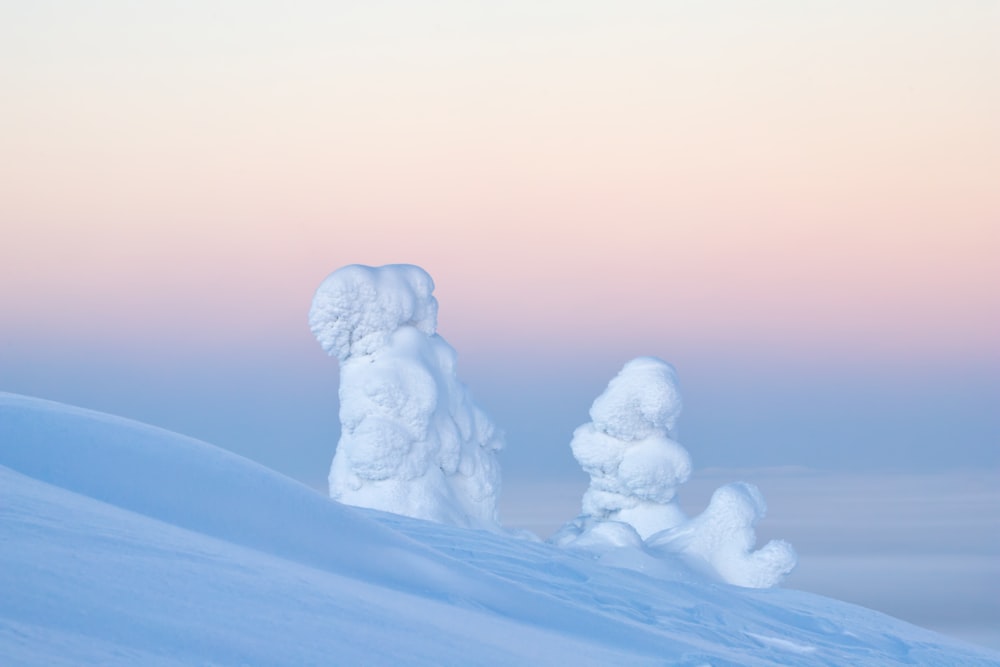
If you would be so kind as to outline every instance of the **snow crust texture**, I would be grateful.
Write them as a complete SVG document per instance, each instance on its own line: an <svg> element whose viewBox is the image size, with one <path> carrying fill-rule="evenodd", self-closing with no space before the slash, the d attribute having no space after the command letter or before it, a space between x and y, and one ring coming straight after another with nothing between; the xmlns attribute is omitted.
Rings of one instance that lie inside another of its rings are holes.
<svg viewBox="0 0 1000 667"><path fill-rule="evenodd" d="M688 452L673 439L682 405L675 368L658 358L641 357L628 362L594 402L590 412L592 421L577 428L570 445L574 456L592 480L582 500L582 515L562 528L551 540L558 545L596 549L638 547L659 555L676 554L693 567L731 584L762 589L779 584L794 568L798 559L790 544L776 539L755 552L755 525L766 514L766 505L760 491L749 483L734 483L717 489L706 511L689 520L676 503L677 488L690 478L692 464Z"/></svg>
<svg viewBox="0 0 1000 667"><path fill-rule="evenodd" d="M504 446L501 434L456 376L456 351L436 333L437 301L433 296L434 282L423 269L410 265L365 266L351 265L332 273L317 289L310 313L310 327L324 350L340 360L340 416L342 432L331 468L329 480L331 497L341 502L459 526L498 528L497 504L500 490L500 473L495 453Z"/></svg>

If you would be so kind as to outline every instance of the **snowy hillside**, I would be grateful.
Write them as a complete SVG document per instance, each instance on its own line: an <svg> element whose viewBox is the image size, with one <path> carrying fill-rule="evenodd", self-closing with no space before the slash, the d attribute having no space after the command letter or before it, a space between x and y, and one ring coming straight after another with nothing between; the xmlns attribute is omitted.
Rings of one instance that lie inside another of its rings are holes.
<svg viewBox="0 0 1000 667"><path fill-rule="evenodd" d="M635 549L605 552L602 557L519 538L343 506L265 468L201 442L124 419L32 398L0 393L0 654L4 665L331 664L401 664L956 665L999 665L1000 654L969 646L866 609L788 589L751 590L708 581L672 561L651 559Z"/></svg>

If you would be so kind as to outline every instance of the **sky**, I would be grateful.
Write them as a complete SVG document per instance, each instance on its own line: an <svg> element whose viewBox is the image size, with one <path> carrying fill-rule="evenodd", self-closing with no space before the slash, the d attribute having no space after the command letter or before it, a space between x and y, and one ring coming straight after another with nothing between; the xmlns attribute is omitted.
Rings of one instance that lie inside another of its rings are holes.
<svg viewBox="0 0 1000 667"><path fill-rule="evenodd" d="M320 487L337 438L335 360L325 357L305 325L312 293L326 275L344 264L416 263L434 275L440 307L439 332L459 351L460 375L507 434L506 476L578 475L567 444L593 400L627 359L654 354L677 365L687 403L680 434L698 466L801 466L826 469L901 470L999 466L1000 252L1000 6L997 2L737 2L280 3L258 2L5 2L0 9L0 313L0 388L124 414L215 442Z"/></svg>

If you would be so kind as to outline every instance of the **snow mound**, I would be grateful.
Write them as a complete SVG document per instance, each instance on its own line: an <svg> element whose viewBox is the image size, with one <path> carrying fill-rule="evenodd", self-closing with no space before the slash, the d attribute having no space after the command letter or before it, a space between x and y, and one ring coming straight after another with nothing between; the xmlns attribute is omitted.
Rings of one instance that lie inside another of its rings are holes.
<svg viewBox="0 0 1000 667"><path fill-rule="evenodd" d="M664 531L649 538L646 543L650 550L682 554L687 562L730 583L751 588L768 588L781 582L795 567L798 558L790 544L782 540L772 540L759 550L753 551L756 540L754 527L766 513L766 504L758 488L751 484L740 482L726 485L716 490L706 510L698 516L673 529Z"/></svg>
<svg viewBox="0 0 1000 667"><path fill-rule="evenodd" d="M608 548L622 548L643 549L644 541L630 524L618 521L596 519L592 517L579 517L564 527L549 539L549 542L557 546L568 546L576 548L588 548L599 551Z"/></svg>
<svg viewBox="0 0 1000 667"><path fill-rule="evenodd" d="M758 488L741 482L718 488L704 513L689 520L676 503L677 488L691 477L691 461L688 452L673 439L682 404L675 370L670 364L652 357L640 357L627 363L593 404L590 413L592 421L575 430L571 445L574 456L592 480L582 500L582 516L564 526L550 541L559 545L580 548L634 547L635 538L641 548L662 556L676 555L696 569L736 585L763 589L778 584L795 568L797 556L789 543L774 540L755 552L755 526L767 509Z"/></svg>
<svg viewBox="0 0 1000 667"><path fill-rule="evenodd" d="M390 265L377 268L353 265L335 271L317 289L310 313L310 326L324 350L340 359L340 407L341 435L329 477L331 497L345 503L459 526L498 528L497 504L500 490L500 473L495 453L503 446L502 436L456 376L457 354L435 331L437 310L433 281L423 269L409 265Z"/></svg>

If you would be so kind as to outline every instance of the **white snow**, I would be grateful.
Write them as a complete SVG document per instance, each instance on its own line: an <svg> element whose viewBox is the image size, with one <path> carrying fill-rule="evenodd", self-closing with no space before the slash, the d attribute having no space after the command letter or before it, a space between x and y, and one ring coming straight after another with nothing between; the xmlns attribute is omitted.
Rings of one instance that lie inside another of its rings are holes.
<svg viewBox="0 0 1000 667"><path fill-rule="evenodd" d="M385 345L393 332L404 326L411 326L429 336L436 332L438 303L432 295L434 284L430 276L421 268L413 265L391 265L377 268L358 265L349 265L338 270L325 279L315 293L310 312L309 319L311 329L325 351L342 361L352 356L361 356L372 353Z"/></svg>
<svg viewBox="0 0 1000 667"><path fill-rule="evenodd" d="M590 414L593 421L578 428L574 433L571 445L574 456L591 478L590 485L583 499L583 516L627 523L644 539L654 533L676 526L684 517L673 501L677 487L689 478L691 471L691 461L687 451L672 439L682 404L675 371L668 363L650 357L641 357L628 362L593 404Z"/></svg>
<svg viewBox="0 0 1000 667"><path fill-rule="evenodd" d="M798 559L790 544L782 540L772 540L758 550L754 550L756 539L754 527L765 514L766 506L763 497L754 485L740 482L726 485L716 490L706 510L696 517L676 527L654 535L647 540L647 546L653 550L681 554L688 562L733 584L756 588L767 588L780 583L794 568Z"/></svg>
<svg viewBox="0 0 1000 667"><path fill-rule="evenodd" d="M638 440L655 433L661 433L667 437L674 437L677 423L682 406L676 371L670 364L653 357L639 357L628 362L600 396L593 403L590 414L594 424L600 431L624 440Z"/></svg>
<svg viewBox="0 0 1000 667"><path fill-rule="evenodd" d="M753 590L712 582L673 558L652 558L637 548L626 524L596 526L632 548L613 549L599 561L589 552L341 505L289 479L205 443L131 421L32 398L0 393L0 651L4 665L263 665L280 664L453 665L568 664L591 665L999 665L1000 654L944 637L861 607L791 590ZM643 557L657 576L643 575Z"/></svg>
<svg viewBox="0 0 1000 667"><path fill-rule="evenodd" d="M638 547L658 555L676 554L697 569L732 584L763 589L778 584L795 568L797 556L789 543L776 539L755 552L755 525L765 514L766 506L758 488L742 482L718 488L705 512L689 520L675 501L677 488L691 477L691 460L687 451L673 439L682 404L675 369L669 364L653 357L641 357L628 362L594 402L589 414L593 420L575 430L571 445L574 456L592 479L582 501L582 515L565 526L550 540L555 544L577 548Z"/></svg>
<svg viewBox="0 0 1000 667"><path fill-rule="evenodd" d="M457 378L455 350L436 332L437 301L433 296L434 282L423 269L408 264L373 267L350 265L332 273L317 289L310 313L310 326L324 350L339 359L341 436L330 472L330 495L341 502L460 526L498 528L497 506L500 489L500 474L495 452L504 445L500 433Z"/></svg>

